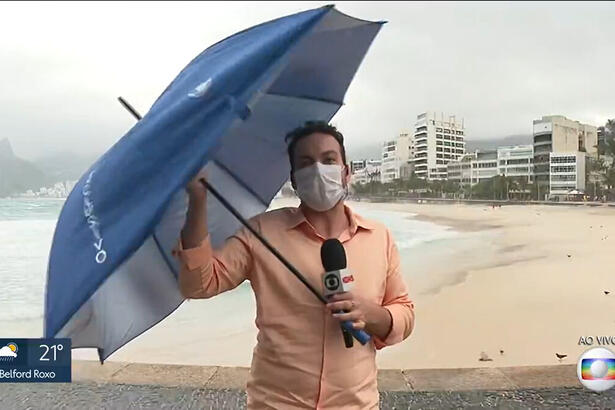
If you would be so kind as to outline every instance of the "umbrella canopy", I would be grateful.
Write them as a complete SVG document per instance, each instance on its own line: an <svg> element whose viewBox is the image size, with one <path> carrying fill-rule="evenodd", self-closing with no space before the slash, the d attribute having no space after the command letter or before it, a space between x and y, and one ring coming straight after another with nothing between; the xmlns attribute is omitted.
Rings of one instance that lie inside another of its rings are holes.
<svg viewBox="0 0 615 410"><path fill-rule="evenodd" d="M286 156L285 133L308 120L330 120L340 107L349 84L382 23L354 19L328 6L273 20L236 34L210 47L194 59L167 88L143 118L83 175L67 199L61 212L54 235L48 267L45 307L45 337L71 337L73 348L86 347L97 348L101 362L122 346L172 313L183 301L177 285L178 263L170 256L185 220L187 205L186 184L204 165L208 170L208 180L247 218L265 210L288 177L290 168ZM208 226L214 246L220 244L239 228L239 222L212 197L208 203Z"/></svg>

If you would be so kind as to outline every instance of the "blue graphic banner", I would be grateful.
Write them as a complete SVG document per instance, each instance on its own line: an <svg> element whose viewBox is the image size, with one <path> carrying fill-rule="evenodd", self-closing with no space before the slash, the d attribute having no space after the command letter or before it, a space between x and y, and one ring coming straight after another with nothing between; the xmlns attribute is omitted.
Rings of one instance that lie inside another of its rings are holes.
<svg viewBox="0 0 615 410"><path fill-rule="evenodd" d="M71 382L71 340L67 338L17 339L0 339L0 383L35 383L54 382L67 383Z"/></svg>

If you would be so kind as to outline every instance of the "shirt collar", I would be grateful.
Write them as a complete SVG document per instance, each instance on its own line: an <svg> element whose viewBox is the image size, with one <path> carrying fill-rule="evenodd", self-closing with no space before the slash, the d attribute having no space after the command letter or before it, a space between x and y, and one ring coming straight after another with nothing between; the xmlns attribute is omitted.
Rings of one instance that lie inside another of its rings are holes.
<svg viewBox="0 0 615 410"><path fill-rule="evenodd" d="M350 223L350 231L354 234L358 228L369 230L374 230L375 228L374 224L368 220L365 219L361 216L353 212L350 207L344 204L344 208L345 212L349 219ZM296 207L291 209L288 220L287 230L290 230L296 228L304 223L309 224L302 211L300 207Z"/></svg>

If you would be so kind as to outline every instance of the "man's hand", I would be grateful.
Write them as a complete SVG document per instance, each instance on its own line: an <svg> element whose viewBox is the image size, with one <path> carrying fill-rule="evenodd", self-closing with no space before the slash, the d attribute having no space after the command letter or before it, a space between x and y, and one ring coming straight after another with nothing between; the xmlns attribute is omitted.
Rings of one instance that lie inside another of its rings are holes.
<svg viewBox="0 0 615 410"><path fill-rule="evenodd" d="M355 329L360 330L364 330L384 340L390 331L392 321L391 316L388 310L377 304L362 298L350 292L345 292L334 295L330 298L330 302L326 306L333 316L341 322L346 321L351 321ZM334 313L340 311L345 311L348 313Z"/></svg>
<svg viewBox="0 0 615 410"><path fill-rule="evenodd" d="M190 200L196 200L205 201L207 194L206 189L200 180L203 179L207 180L207 176L206 171L202 170L186 185L186 190L189 194Z"/></svg>
<svg viewBox="0 0 615 410"><path fill-rule="evenodd" d="M186 190L189 195L189 201L187 214L185 224L181 232L182 245L185 250L199 246L208 235L207 226L207 199L207 192L205 187L200 180L206 179L207 175L204 171L200 171L186 186Z"/></svg>

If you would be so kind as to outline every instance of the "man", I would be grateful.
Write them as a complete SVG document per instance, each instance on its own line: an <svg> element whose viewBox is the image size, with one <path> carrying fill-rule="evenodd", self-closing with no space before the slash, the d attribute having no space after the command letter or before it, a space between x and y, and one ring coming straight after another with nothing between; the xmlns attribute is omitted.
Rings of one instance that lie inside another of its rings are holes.
<svg viewBox="0 0 615 410"><path fill-rule="evenodd" d="M413 302L409 299L400 270L398 252L390 233L382 224L367 220L352 212L344 203L350 178L346 160L342 134L333 126L320 122L309 122L289 134L288 152L291 168L291 182L301 201L299 208L284 208L264 213L251 219L250 223L301 271L311 283L321 290L323 269L320 254L321 245L327 238L338 238L345 248L348 267L356 280L352 292L336 295L325 308L245 227L229 238L221 249L213 251L208 238L206 215L206 191L198 180L204 176L200 174L188 184L189 204L186 221L176 252L182 264L178 283L185 298L208 298L236 287L245 280L250 281L256 297L257 311L256 324L259 330L247 389L249 409L365 409L378 407L377 372L375 361L375 350L399 342L408 337L414 326ZM354 327L369 332L373 341L363 346L355 341L353 348L345 348L339 321L352 321Z"/></svg>

